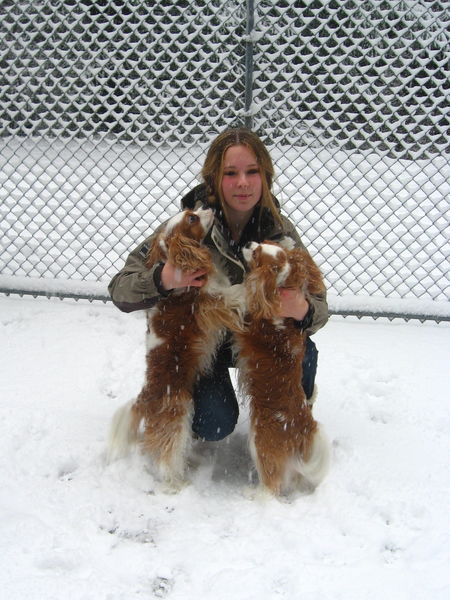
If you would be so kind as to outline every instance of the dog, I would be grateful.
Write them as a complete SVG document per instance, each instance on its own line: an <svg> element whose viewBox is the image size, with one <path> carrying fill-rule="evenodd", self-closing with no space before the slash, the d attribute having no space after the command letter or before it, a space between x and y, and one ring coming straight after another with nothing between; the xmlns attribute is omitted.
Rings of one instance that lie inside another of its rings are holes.
<svg viewBox="0 0 450 600"><path fill-rule="evenodd" d="M230 285L225 275L214 266L210 250L201 244L212 224L214 216L211 209L185 210L171 218L152 243L146 262L148 268L159 262L170 261L179 271L206 271L204 286L175 289L147 312L147 346L145 383L137 398L119 409L114 416L110 434L108 460L126 455L131 446L139 444L144 452L149 455L157 467L161 479L174 491L183 486L188 455L192 436L191 428L193 413L193 389L197 376L207 371L227 329L235 332L242 330L242 290Z"/></svg>
<svg viewBox="0 0 450 600"><path fill-rule="evenodd" d="M244 331L235 333L239 372L239 386L250 400L250 432L249 441L250 451L255 464L262 490L274 496L279 496L292 490L293 485L303 480L315 487L322 481L328 469L329 457L329 445L321 426L314 419L301 384L302 376L302 365L305 349L306 334L297 327L293 319L279 317L280 301L279 287L303 289L305 295L322 293L325 288L320 270L306 251L298 248L286 249L277 244L267 242L260 244L253 242L243 251L249 270L246 280L247 315Z"/></svg>

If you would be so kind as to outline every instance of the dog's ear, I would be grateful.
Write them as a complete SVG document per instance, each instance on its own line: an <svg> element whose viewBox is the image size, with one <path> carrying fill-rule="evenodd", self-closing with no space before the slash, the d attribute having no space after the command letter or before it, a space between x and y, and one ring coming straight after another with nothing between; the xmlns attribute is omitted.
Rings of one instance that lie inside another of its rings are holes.
<svg viewBox="0 0 450 600"><path fill-rule="evenodd" d="M296 248L290 251L290 263L295 265L294 270L298 270L298 274L305 284L306 292L312 295L319 295L325 293L325 287L322 274L319 268L306 250Z"/></svg>
<svg viewBox="0 0 450 600"><path fill-rule="evenodd" d="M279 313L280 305L280 297L277 285L278 272L273 265L264 265L250 272L246 279L246 294L249 313L256 319L270 319L274 317Z"/></svg>
<svg viewBox="0 0 450 600"><path fill-rule="evenodd" d="M168 247L168 260L177 268L184 272L189 271L206 270L208 275L212 270L212 261L210 251L195 240L193 240L181 234L177 233L170 237L167 243Z"/></svg>
<svg viewBox="0 0 450 600"><path fill-rule="evenodd" d="M165 243L163 234L158 234L154 239L147 255L146 261L145 263L146 267L150 269L154 265L160 262L165 262L167 259L167 248Z"/></svg>
<svg viewBox="0 0 450 600"><path fill-rule="evenodd" d="M288 252L288 261L290 268L288 276L286 279L285 286L293 288L305 288L307 283L308 273L305 261L306 252L302 249L294 248Z"/></svg>

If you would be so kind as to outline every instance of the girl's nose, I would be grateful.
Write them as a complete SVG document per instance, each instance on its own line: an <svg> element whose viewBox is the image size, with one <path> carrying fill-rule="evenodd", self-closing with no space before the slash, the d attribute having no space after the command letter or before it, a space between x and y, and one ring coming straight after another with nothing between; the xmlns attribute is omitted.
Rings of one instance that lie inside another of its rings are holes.
<svg viewBox="0 0 450 600"><path fill-rule="evenodd" d="M245 173L241 173L238 178L238 185L241 186L246 186L247 184L247 177Z"/></svg>

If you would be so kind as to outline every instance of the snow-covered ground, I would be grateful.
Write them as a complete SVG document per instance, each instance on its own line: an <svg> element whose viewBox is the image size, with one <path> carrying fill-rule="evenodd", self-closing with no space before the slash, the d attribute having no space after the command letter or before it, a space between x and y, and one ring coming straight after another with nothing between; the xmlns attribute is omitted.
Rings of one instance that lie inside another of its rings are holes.
<svg viewBox="0 0 450 600"><path fill-rule="evenodd" d="M248 422L244 406L236 433L218 444L197 443L190 484L177 495L162 494L143 457L136 455L108 466L104 462L105 439L112 412L141 388L144 365L144 315L124 314L108 304L1 296L0 491L0 589L7 600L128 600L144 598L223 600L379 600L446 600L450 597L449 502L450 425L448 412L450 329L448 324L334 318L314 337L320 349L319 396L314 413L327 429L333 448L333 464L327 480L312 494L299 494L285 502L251 500L247 490L254 479L246 445Z"/></svg>

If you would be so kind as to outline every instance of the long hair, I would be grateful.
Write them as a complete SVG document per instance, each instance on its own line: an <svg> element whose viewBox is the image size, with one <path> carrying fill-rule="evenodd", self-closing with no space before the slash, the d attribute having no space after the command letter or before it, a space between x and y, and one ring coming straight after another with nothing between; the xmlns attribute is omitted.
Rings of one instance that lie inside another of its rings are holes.
<svg viewBox="0 0 450 600"><path fill-rule="evenodd" d="M271 189L274 176L274 169L271 157L266 147L260 138L253 132L245 128L232 128L224 131L215 138L209 147L201 173L208 190L208 203L213 204L218 200L226 218L227 214L226 204L223 197L221 184L224 170L224 157L227 150L231 147L239 145L245 146L253 152L261 171L262 189L262 195L260 201L260 206L269 210L274 220L280 222L281 218L277 207L274 201Z"/></svg>

